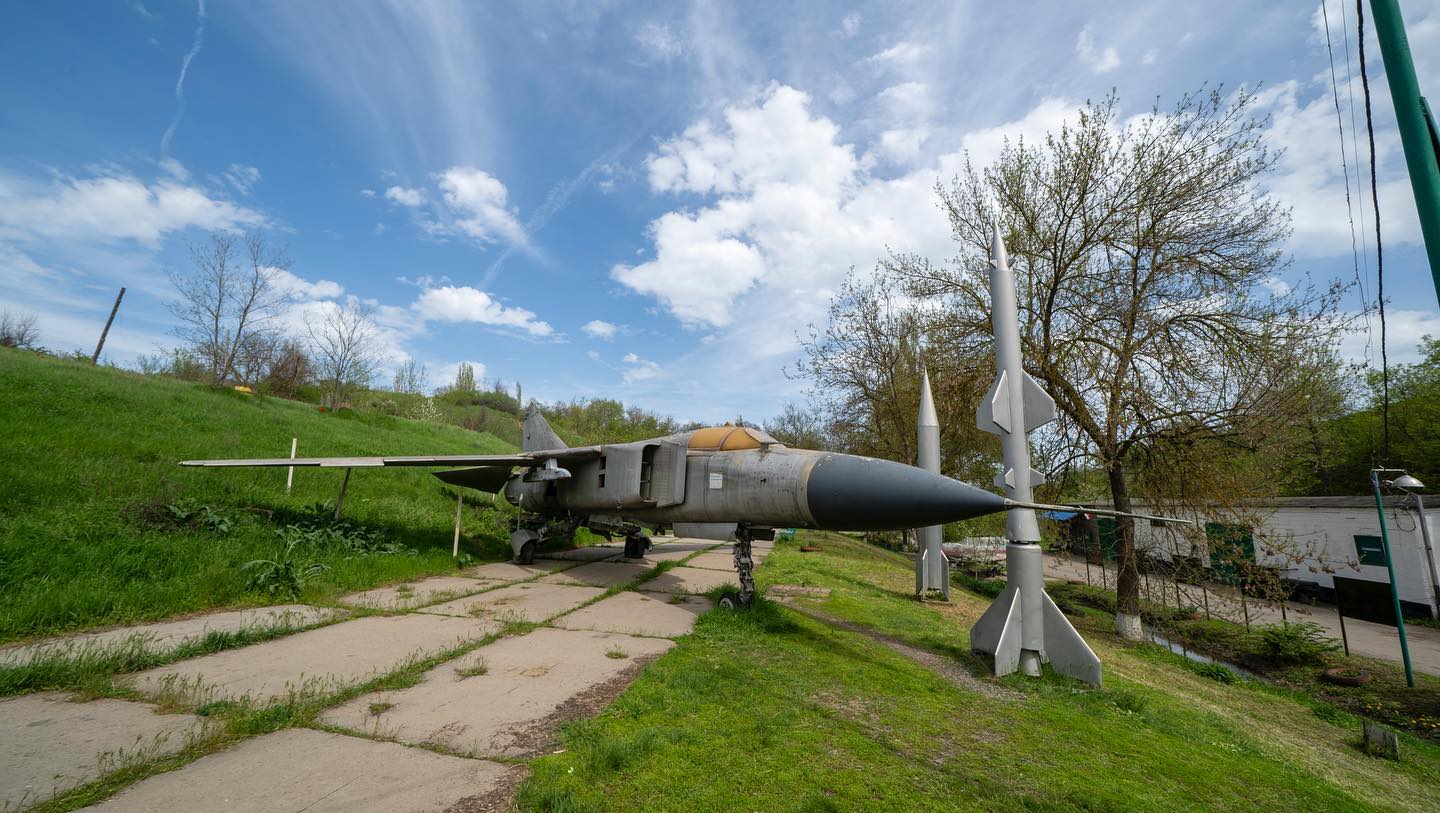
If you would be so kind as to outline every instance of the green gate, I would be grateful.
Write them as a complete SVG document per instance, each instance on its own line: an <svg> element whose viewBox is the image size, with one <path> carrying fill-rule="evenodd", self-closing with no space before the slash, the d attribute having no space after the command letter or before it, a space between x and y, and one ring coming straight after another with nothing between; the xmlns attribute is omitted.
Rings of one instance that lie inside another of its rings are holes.
<svg viewBox="0 0 1440 813"><path fill-rule="evenodd" d="M1248 564L1255 562L1255 548L1251 529L1245 526L1208 522L1205 527L1213 579L1225 584L1238 585L1244 581L1246 570L1241 563Z"/></svg>

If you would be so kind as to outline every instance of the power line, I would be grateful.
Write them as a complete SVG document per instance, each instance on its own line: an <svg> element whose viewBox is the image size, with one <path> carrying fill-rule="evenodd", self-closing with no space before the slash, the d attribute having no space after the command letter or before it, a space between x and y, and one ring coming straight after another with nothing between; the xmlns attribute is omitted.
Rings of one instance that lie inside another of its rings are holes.
<svg viewBox="0 0 1440 813"><path fill-rule="evenodd" d="M1358 28L1358 52L1365 105L1366 123L1369 142L1369 162L1372 198L1372 210L1375 216L1375 228L1377 260L1377 298L1381 331L1382 389L1382 416L1383 438L1381 463L1389 460L1389 393L1385 303L1383 276L1383 249L1381 239L1381 231L1371 99L1364 53L1364 27L1363 0L1356 0Z"/></svg>
<svg viewBox="0 0 1440 813"><path fill-rule="evenodd" d="M1345 52L1347 80L1347 103L1352 125L1350 133L1353 163L1357 165L1356 189L1361 195L1357 201L1359 213L1360 228L1359 232L1363 275L1361 290L1363 302L1362 311L1366 324L1365 356L1367 367L1372 361L1372 335L1369 298L1365 291L1365 283L1368 279L1369 272L1368 261L1368 245L1365 226L1364 211L1363 188L1358 174L1360 163L1358 152L1358 125L1356 121L1356 106L1354 96L1354 74L1351 64L1351 53L1348 35L1348 18L1344 0L1340 0L1339 5L1342 16L1342 36Z"/></svg>
<svg viewBox="0 0 1440 813"><path fill-rule="evenodd" d="M1330 29L1328 23L1328 0L1322 1L1322 13L1327 41L1327 52L1329 60L1333 99L1340 139L1340 153L1346 188L1345 195L1352 247L1352 262L1355 276L1361 297L1363 309L1366 305L1364 295L1364 289L1360 274L1359 261L1359 254L1356 243L1356 233L1350 189L1350 180L1346 155L1345 132L1338 97L1338 88Z"/></svg>

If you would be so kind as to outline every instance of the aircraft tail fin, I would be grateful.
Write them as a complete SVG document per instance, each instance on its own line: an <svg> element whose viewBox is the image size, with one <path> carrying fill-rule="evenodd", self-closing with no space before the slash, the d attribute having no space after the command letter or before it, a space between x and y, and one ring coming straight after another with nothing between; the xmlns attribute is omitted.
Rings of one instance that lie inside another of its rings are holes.
<svg viewBox="0 0 1440 813"><path fill-rule="evenodd" d="M522 451L527 452L540 451L565 448L566 444L559 438L545 419L538 404L532 403L527 411L523 429Z"/></svg>

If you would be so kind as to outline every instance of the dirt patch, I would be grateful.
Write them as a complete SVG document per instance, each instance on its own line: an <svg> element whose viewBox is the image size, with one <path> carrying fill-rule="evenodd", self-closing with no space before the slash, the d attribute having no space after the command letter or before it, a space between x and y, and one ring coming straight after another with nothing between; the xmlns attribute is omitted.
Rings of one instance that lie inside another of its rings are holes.
<svg viewBox="0 0 1440 813"><path fill-rule="evenodd" d="M979 679L962 665L950 658L910 645L879 632L844 620L784 598L778 598L778 602L824 624L864 636L894 652L923 666L959 688L979 693L991 698L1005 700L1019 700L1022 695L999 684Z"/></svg>
<svg viewBox="0 0 1440 813"><path fill-rule="evenodd" d="M462 799L446 809L445 813L504 813L511 810L520 785L529 776L530 770L529 765L515 765L498 779L492 789L483 794Z"/></svg>
<svg viewBox="0 0 1440 813"><path fill-rule="evenodd" d="M766 595L779 598L801 596L817 598L825 598L831 596L831 590L827 588L783 584L776 584L769 588Z"/></svg>
<svg viewBox="0 0 1440 813"><path fill-rule="evenodd" d="M636 658L630 665L610 679L590 687L565 701L546 717L510 732L512 739L509 748L510 752L527 759L551 752L556 744L556 733L562 725L573 720L583 719L596 716L613 702L635 680L646 665L655 659L656 654Z"/></svg>

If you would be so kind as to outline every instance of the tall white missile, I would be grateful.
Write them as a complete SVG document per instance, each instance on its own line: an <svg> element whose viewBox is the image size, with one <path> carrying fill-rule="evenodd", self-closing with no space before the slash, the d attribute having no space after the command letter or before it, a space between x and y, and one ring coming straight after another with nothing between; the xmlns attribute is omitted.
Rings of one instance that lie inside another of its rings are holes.
<svg viewBox="0 0 1440 813"><path fill-rule="evenodd" d="M1044 591L1043 562L1038 524L1032 508L1010 508L1007 513L1007 587L970 631L972 650L993 655L997 677L1020 670L1029 676L1040 675L1042 662L1050 662L1054 671L1098 685L1101 681L1101 662ZM1002 441L1002 473L995 478L1009 500L1033 504L1032 488L1045 480L1031 469L1027 434L1055 418L1055 401L1022 369L1016 293L998 224L993 228L990 285L997 379L977 409L977 424L982 430L999 435Z"/></svg>
<svg viewBox="0 0 1440 813"><path fill-rule="evenodd" d="M916 558L916 594L922 596L930 590L939 591L948 600L949 591L948 564L942 548L942 530L940 526L929 526L919 530L920 543ZM919 468L936 475L940 475L940 450L939 433L940 429L927 370L922 367L922 376L919 412L917 422L917 464Z"/></svg>

